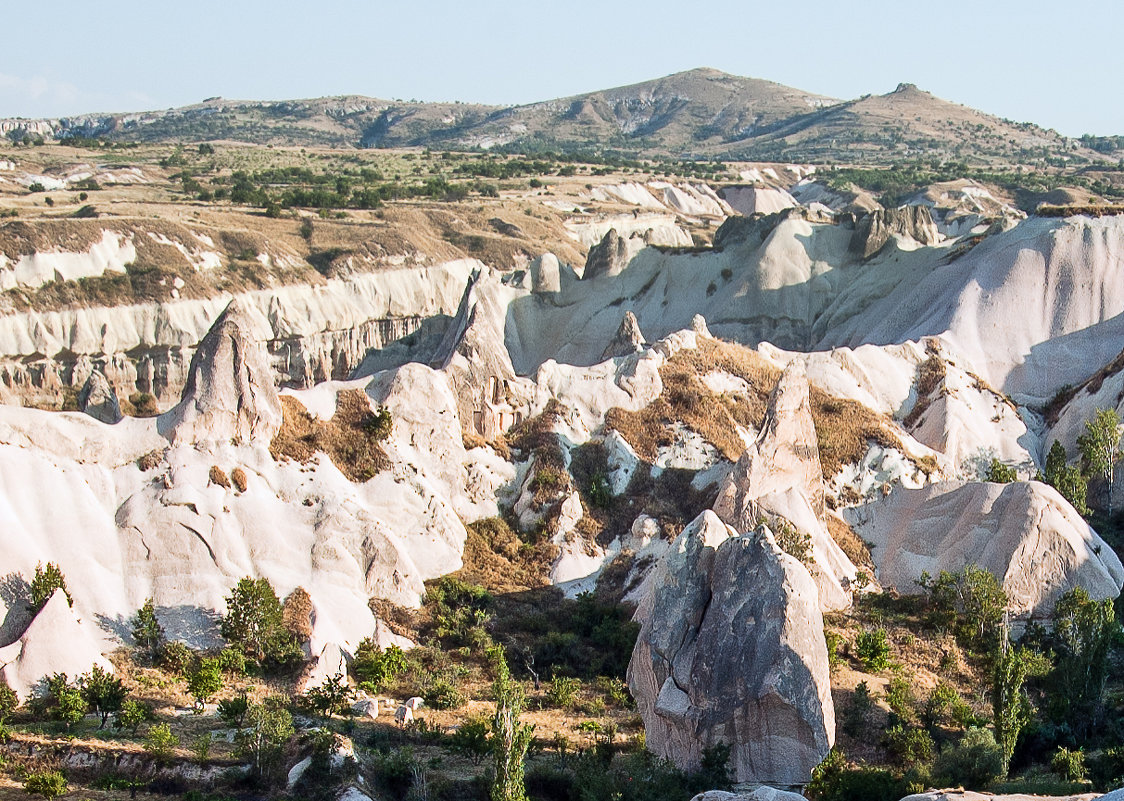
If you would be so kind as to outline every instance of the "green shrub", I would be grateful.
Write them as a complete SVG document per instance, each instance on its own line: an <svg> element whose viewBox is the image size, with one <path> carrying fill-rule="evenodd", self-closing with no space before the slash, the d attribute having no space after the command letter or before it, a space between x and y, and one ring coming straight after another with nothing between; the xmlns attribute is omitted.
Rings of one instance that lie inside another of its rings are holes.
<svg viewBox="0 0 1124 801"><path fill-rule="evenodd" d="M932 774L937 786L948 786L963 785L966 789L983 790L1004 775L1004 757L1002 749L989 729L970 728L958 742L943 749L935 763Z"/></svg>
<svg viewBox="0 0 1124 801"><path fill-rule="evenodd" d="M229 725L241 729L243 724L244 719L249 708L249 701L245 692L233 698L219 701L217 711L220 719Z"/></svg>
<svg viewBox="0 0 1124 801"><path fill-rule="evenodd" d="M870 672L881 672L889 667L891 651L886 630L881 627L872 631L864 631L857 636L855 646L856 654L864 669Z"/></svg>
<svg viewBox="0 0 1124 801"><path fill-rule="evenodd" d="M842 663L841 649L844 641L842 636L832 631L825 629L824 633L825 639L825 643L827 650L829 669L833 671Z"/></svg>
<svg viewBox="0 0 1124 801"><path fill-rule="evenodd" d="M927 730L898 724L885 731L884 742L889 753L897 763L906 768L918 767L927 765L933 761L935 749L935 743Z"/></svg>
<svg viewBox="0 0 1124 801"><path fill-rule="evenodd" d="M1064 747L1059 747L1051 759L1050 766L1052 771L1063 780L1073 782L1083 782L1086 777L1085 755L1082 750L1070 750Z"/></svg>
<svg viewBox="0 0 1124 801"><path fill-rule="evenodd" d="M906 783L887 770L865 767L850 767L840 751L833 749L822 763L813 771L811 780L805 789L806 796L813 801L897 801L909 793L909 788Z"/></svg>
<svg viewBox="0 0 1124 801"><path fill-rule="evenodd" d="M434 709L456 709L462 707L466 702L464 695L451 681L441 676L433 679L423 691L422 695L427 706Z"/></svg>
<svg viewBox="0 0 1124 801"><path fill-rule="evenodd" d="M164 644L160 650L159 661L160 666L170 672L183 675L195 659L191 649L184 643L180 641L171 641Z"/></svg>
<svg viewBox="0 0 1124 801"><path fill-rule="evenodd" d="M393 680L407 669L406 655L397 645L392 645L385 649L380 648L371 638L365 638L358 646L349 668L352 675L358 683L369 684L373 692L380 692L387 683Z"/></svg>
<svg viewBox="0 0 1124 801"><path fill-rule="evenodd" d="M914 721L916 717L916 703L912 689L912 683L905 676L895 675L888 684L885 698L892 714L891 722L900 721L909 723Z"/></svg>
<svg viewBox="0 0 1124 801"><path fill-rule="evenodd" d="M149 728L145 738L144 750L158 762L167 762L171 757L179 744L179 740L166 723L159 723Z"/></svg>
<svg viewBox="0 0 1124 801"><path fill-rule="evenodd" d="M114 728L131 730L131 734L135 737L141 723L155 719L152 707L145 703L134 699L125 699L115 717Z"/></svg>
<svg viewBox="0 0 1124 801"><path fill-rule="evenodd" d="M477 715L464 719L449 739L449 746L454 750L470 759L474 765L479 765L484 758L491 752L489 737L491 725L487 716Z"/></svg>
<svg viewBox="0 0 1124 801"><path fill-rule="evenodd" d="M856 737L867 731L867 720L875 704L866 681L861 681L856 687L849 703L843 710L839 721L841 730L850 737Z"/></svg>
<svg viewBox="0 0 1124 801"><path fill-rule="evenodd" d="M215 658L204 658L187 676L188 691L195 700L195 710L197 714L201 713L207 701L221 690L223 685L223 678L219 660Z"/></svg>
<svg viewBox="0 0 1124 801"><path fill-rule="evenodd" d="M1018 478L1016 469L1012 466L1006 465L996 458L993 457L984 474L984 480L988 482L1005 484L1016 481Z"/></svg>
<svg viewBox="0 0 1124 801"><path fill-rule="evenodd" d="M581 687L580 679L572 677L556 676L549 682L546 692L546 696L549 703L556 708L562 709L567 708L572 704Z"/></svg>
<svg viewBox="0 0 1124 801"><path fill-rule="evenodd" d="M58 771L37 771L27 775L24 782L25 793L40 795L49 799L53 799L64 794L68 791L68 784L62 773Z"/></svg>
<svg viewBox="0 0 1124 801"><path fill-rule="evenodd" d="M61 590L67 599L69 605L73 607L73 600L67 587L65 577L57 564L49 562L45 566L40 563L35 569L35 573L30 585L31 604L35 613L41 610L57 589Z"/></svg>
<svg viewBox="0 0 1124 801"><path fill-rule="evenodd" d="M973 719L973 714L971 708L961 697L955 688L942 680L933 689L926 700L925 707L923 713L923 719L927 726L948 725L953 723L959 726L965 727L970 724Z"/></svg>

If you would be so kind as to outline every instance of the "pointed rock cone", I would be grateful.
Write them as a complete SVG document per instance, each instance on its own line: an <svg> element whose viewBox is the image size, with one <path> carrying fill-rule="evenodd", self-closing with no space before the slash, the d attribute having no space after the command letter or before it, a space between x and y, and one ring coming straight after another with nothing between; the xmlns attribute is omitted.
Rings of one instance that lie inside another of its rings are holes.
<svg viewBox="0 0 1124 801"><path fill-rule="evenodd" d="M233 300L217 319L199 345L191 361L187 380L179 403L159 418L158 427L161 434L175 444L230 441L238 444L256 442L268 445L282 424L281 404L264 347L252 333L258 328L249 311L237 300Z"/></svg>
<svg viewBox="0 0 1124 801"><path fill-rule="evenodd" d="M97 665L112 673L113 667L100 651L102 645L95 626L79 621L64 592L59 588L51 597L35 617L18 641L0 649L0 679L18 694L21 701L27 701L40 681L56 673L65 673L74 678L90 670L93 665Z"/></svg>
<svg viewBox="0 0 1124 801"><path fill-rule="evenodd" d="M824 487L816 433L809 400L809 388L803 360L796 359L789 363L769 398L764 423L756 440L743 454L734 469L722 485L714 509L722 520L739 531L751 530L756 524L758 513L752 501L795 488L805 496L817 518L823 519L825 510Z"/></svg>
<svg viewBox="0 0 1124 801"><path fill-rule="evenodd" d="M631 258L628 240L621 237L615 228L610 228L601 241L589 250L583 274L583 280L590 280L603 275L612 276L618 275L624 270Z"/></svg>
<svg viewBox="0 0 1124 801"><path fill-rule="evenodd" d="M79 393L78 398L79 409L86 414L102 422L113 425L122 419L122 414L116 393L103 373L96 369L91 372Z"/></svg>
<svg viewBox="0 0 1124 801"><path fill-rule="evenodd" d="M644 339L635 314L630 311L625 311L621 323L614 336L605 349L601 357L602 361L631 354L643 349Z"/></svg>

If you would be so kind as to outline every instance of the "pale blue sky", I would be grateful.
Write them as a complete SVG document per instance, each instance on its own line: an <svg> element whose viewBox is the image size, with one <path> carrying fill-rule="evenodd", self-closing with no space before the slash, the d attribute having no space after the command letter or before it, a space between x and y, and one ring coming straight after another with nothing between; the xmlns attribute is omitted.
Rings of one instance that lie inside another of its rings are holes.
<svg viewBox="0 0 1124 801"><path fill-rule="evenodd" d="M646 2L572 1L383 2L379 0L193 0L174 4L160 0L18 0L3 7L4 46L0 51L0 116L55 116L95 111L143 110L184 105L215 95L243 99L283 99L354 93L386 98L523 103L641 81L704 65L840 98L886 92L906 80L947 99L1019 121L1031 121L1070 134L1124 134L1124 3L1119 0L991 0L927 2L775 1Z"/></svg>

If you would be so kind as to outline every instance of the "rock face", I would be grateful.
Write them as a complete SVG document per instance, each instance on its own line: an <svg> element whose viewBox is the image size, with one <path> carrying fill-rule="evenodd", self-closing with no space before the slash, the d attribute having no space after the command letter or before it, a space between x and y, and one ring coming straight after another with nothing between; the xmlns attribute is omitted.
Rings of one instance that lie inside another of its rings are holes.
<svg viewBox="0 0 1124 801"><path fill-rule="evenodd" d="M918 592L916 581L924 571L935 577L941 570L956 572L973 563L987 569L999 579L1009 596L1014 614L1046 617L1060 594L1081 585L1096 599L1117 597L1124 581L1124 569L1115 554L1053 487L1037 482L1015 482L1007 484L947 482L913 490L897 489L887 497L845 512L860 537L872 543L872 554L881 584L904 593Z"/></svg>
<svg viewBox="0 0 1124 801"><path fill-rule="evenodd" d="M22 702L30 697L41 680L57 672L64 672L73 678L88 671L96 664L112 673L113 667L101 654L103 642L96 629L83 621L79 621L62 590L56 590L18 641L0 649L0 676L6 685L15 691Z"/></svg>
<svg viewBox="0 0 1124 801"><path fill-rule="evenodd" d="M593 279L602 276L615 276L620 274L628 264L632 255L628 240L621 237L615 228L610 228L599 243L590 249L587 258L583 275L583 280Z"/></svg>
<svg viewBox="0 0 1124 801"><path fill-rule="evenodd" d="M879 252L894 234L906 236L923 245L930 245L939 241L940 236L928 206L913 205L892 209L878 209L865 216L857 222L850 244L851 252L864 259L868 259Z"/></svg>
<svg viewBox="0 0 1124 801"><path fill-rule="evenodd" d="M817 588L804 566L780 550L766 527L740 536L707 511L686 528L656 569L651 592L642 602L637 616L644 622L628 669L628 681L645 724L647 748L684 769L697 769L703 748L720 743L730 745L734 781L802 785L834 744L835 723Z"/></svg>
<svg viewBox="0 0 1124 801"><path fill-rule="evenodd" d="M630 355L642 349L645 342L636 317L631 311L625 311L621 323L616 333L602 354L602 360Z"/></svg>
<svg viewBox="0 0 1124 801"><path fill-rule="evenodd" d="M690 801L801 801L805 798L798 793L780 790L765 785L748 792L741 793L713 790L698 794Z"/></svg>
<svg viewBox="0 0 1124 801"><path fill-rule="evenodd" d="M795 358L785 369L769 399L765 419L758 437L746 450L720 487L714 510L725 523L740 532L750 531L764 518L776 525L784 522L812 538L813 573L820 590L822 609L827 610L845 608L850 604L849 581L855 574L855 567L830 536L825 525L825 495L816 434L809 401L809 387L803 361Z"/></svg>
<svg viewBox="0 0 1124 801"><path fill-rule="evenodd" d="M264 349L252 334L256 327L248 310L239 301L233 301L219 317L199 345L193 357L180 403L159 418L159 431L172 442L200 442L269 443L281 426L282 416L280 401Z"/></svg>
<svg viewBox="0 0 1124 801"><path fill-rule="evenodd" d="M103 373L98 370L93 370L90 374L78 395L78 403L81 411L102 422L109 424L115 424L121 420L122 415L118 399L116 394Z"/></svg>
<svg viewBox="0 0 1124 801"><path fill-rule="evenodd" d="M491 270L473 273L467 286L460 306L430 364L448 375L457 397L458 412L464 429L481 435L490 440L523 419L527 402L524 382L518 379L505 343L504 326L508 298L504 296L505 288Z"/></svg>

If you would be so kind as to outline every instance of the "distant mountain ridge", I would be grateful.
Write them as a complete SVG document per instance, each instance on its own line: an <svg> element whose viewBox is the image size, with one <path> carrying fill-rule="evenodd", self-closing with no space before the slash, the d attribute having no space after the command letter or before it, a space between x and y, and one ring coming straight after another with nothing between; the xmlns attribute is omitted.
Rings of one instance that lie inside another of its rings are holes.
<svg viewBox="0 0 1124 801"><path fill-rule="evenodd" d="M1026 163L1077 155L1090 160L1114 156L1087 150L1078 141L1029 123L1015 123L940 99L907 83L888 94L843 101L810 93L765 80L735 76L702 67L636 84L519 106L399 101L353 96L274 102L212 99L178 109L124 114L94 114L47 120L0 119L0 133L14 139L29 137L95 137L133 141L185 141L228 140L277 145L352 147L429 147L446 149L577 150L612 150L634 156L760 160L892 163L922 156L996 163Z"/></svg>

